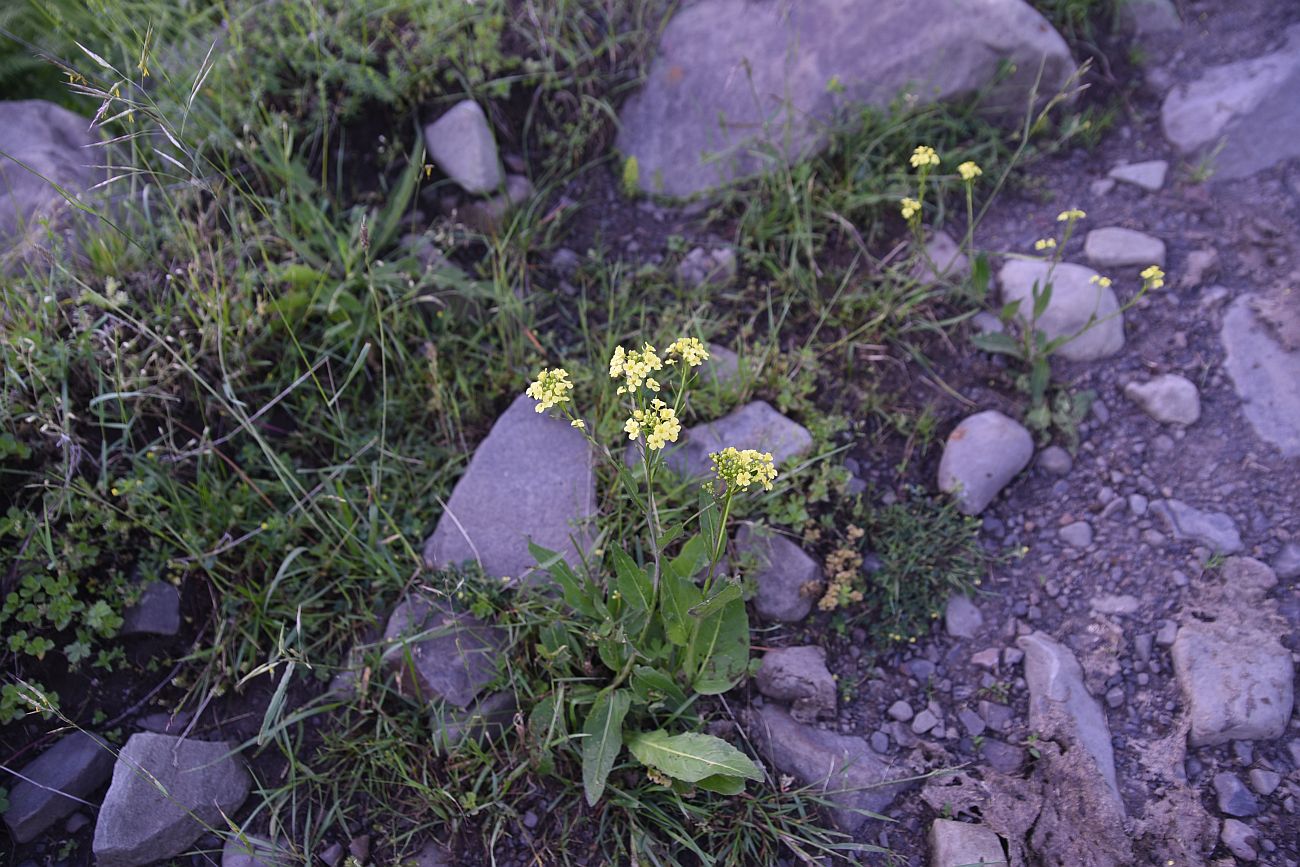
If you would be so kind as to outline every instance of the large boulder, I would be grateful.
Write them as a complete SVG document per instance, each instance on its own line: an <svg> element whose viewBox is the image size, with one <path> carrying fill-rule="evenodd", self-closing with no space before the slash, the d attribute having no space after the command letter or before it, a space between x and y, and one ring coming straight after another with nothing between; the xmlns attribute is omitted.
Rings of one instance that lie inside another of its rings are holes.
<svg viewBox="0 0 1300 867"><path fill-rule="evenodd" d="M623 105L618 149L638 161L638 183L645 192L681 196L695 194L765 170L775 162L791 162L822 149L839 112L856 104L885 108L904 91L923 103L965 96L992 85L985 104L995 112L1023 115L1036 80L1039 95L1050 95L1065 84L1075 66L1064 41L1038 12L1021 0L879 0L803 0L797 4L769 0L703 0L680 10L666 27L644 86Z"/></svg>
<svg viewBox="0 0 1300 867"><path fill-rule="evenodd" d="M114 761L112 749L101 739L83 732L76 732L62 738L33 761L21 769L21 775L9 795L9 806L2 816L16 842L23 843L33 840L56 822L77 810L80 805L78 799L84 800L109 779Z"/></svg>
<svg viewBox="0 0 1300 867"><path fill-rule="evenodd" d="M431 568L443 568L467 561L478 561L489 576L517 578L531 577L535 564L528 547L529 541L564 555L571 565L577 565L592 543L588 525L597 512L593 452L587 439L566 421L534 412L535 401L523 394L512 403L479 446L448 501L443 514L424 548L424 559Z"/></svg>
<svg viewBox="0 0 1300 867"><path fill-rule="evenodd" d="M209 742L151 733L133 734L120 752L95 828L93 850L98 867L133 867L165 860L185 851L210 828L224 828L250 792L251 779L241 760L232 754L234 745L223 742Z"/></svg>
<svg viewBox="0 0 1300 867"><path fill-rule="evenodd" d="M1124 344L1123 317L1114 290L1094 280L1100 276L1090 268L1070 263L1058 263L1051 271L1052 295L1042 316L1037 319L1036 326L1050 341L1060 337L1071 337L1055 353L1071 361L1088 361L1109 357L1120 351ZM1033 306L1032 293L1035 285L1042 287L1048 281L1049 265L1044 261L1014 259L1004 265L999 274L1003 303L1019 302L1018 317L1023 324L1028 322Z"/></svg>

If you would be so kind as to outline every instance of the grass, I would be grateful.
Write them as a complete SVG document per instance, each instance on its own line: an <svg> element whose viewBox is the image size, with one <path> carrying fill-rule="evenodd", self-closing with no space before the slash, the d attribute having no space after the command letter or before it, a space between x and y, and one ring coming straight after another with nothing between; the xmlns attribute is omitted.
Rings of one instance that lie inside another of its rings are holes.
<svg viewBox="0 0 1300 867"><path fill-rule="evenodd" d="M105 104L115 184L137 207L99 226L81 255L63 250L0 281L6 324L0 332L0 543L5 614L28 633L0 648L8 701L0 716L6 753L51 725L23 711L14 677L39 686L74 724L93 727L112 714L91 678L149 683L162 709L219 707L251 715L247 745L260 781L247 826L291 840L305 858L339 836L376 828L376 850L397 857L432 835L490 862L530 810L542 819L527 845L540 863L765 864L791 853L846 858L873 850L824 827L825 793L770 780L745 797L684 796L617 767L607 804L585 808L572 741L542 742L525 727L442 754L431 738L429 711L398 695L383 675L374 627L412 586L434 585L503 625L512 637L500 680L527 710L553 685L535 650L541 626L562 617L548 598L508 593L471 575L426 575L419 549L476 443L537 367L563 361L588 395L615 345L669 333L700 334L744 351L750 376L741 384L701 390L686 422L711 418L759 396L813 432L813 456L783 474L774 497L744 511L792 531L862 519L889 552L883 604L927 615L936 595L972 577L966 527L926 500L849 515L844 452L869 429L906 442L897 476L913 474L935 441L936 417L883 382L885 366L924 363L926 350L980 301L966 284L921 280L895 207L910 183L905 154L920 140L939 146L949 163L975 158L992 174L1025 158L1029 135L1007 137L966 108L865 113L849 119L825 155L755 181L707 215L739 248L742 278L730 288L677 287L668 262L634 270L597 244L572 279L573 297L555 290L543 262L569 229L569 215L546 206L575 175L619 174L606 157L617 99L634 80L667 10L658 2L437 3L177 4L99 0L58 9L65 27L28 27L76 84L57 96L88 115ZM539 193L494 236L479 236L443 218L423 219L425 239L451 263L431 267L400 241L447 182L427 176L415 126L430 111L468 95L487 104L508 149L526 160ZM128 659L113 632L142 577L174 582L191 622L167 661ZM601 531L625 539L639 520L601 475ZM358 654L369 672L360 698L340 702L324 686ZM595 403L592 422L605 441L615 441L623 419L607 396ZM669 519L694 507L687 485L666 483L659 495ZM946 180L934 221L962 222L959 188ZM725 699L699 708L699 721L733 722Z"/></svg>

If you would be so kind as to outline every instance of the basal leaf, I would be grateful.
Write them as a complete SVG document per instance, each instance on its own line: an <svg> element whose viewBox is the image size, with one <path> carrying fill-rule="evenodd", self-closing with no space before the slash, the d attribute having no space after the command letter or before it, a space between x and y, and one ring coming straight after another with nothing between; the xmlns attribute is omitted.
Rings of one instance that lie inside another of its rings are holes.
<svg viewBox="0 0 1300 867"><path fill-rule="evenodd" d="M686 733L671 735L662 730L634 734L628 741L629 750L642 763L676 779L695 783L715 776L728 776L756 780L762 780L761 772L752 760L726 741L710 735L698 733Z"/></svg>
<svg viewBox="0 0 1300 867"><path fill-rule="evenodd" d="M622 724L630 706L631 694L622 689L608 694L602 693L595 701L584 723L583 730L585 737L582 744L584 793L589 806L595 806L603 794L608 776L623 745Z"/></svg>
<svg viewBox="0 0 1300 867"><path fill-rule="evenodd" d="M730 796L739 794L745 790L745 780L740 777L718 774L698 781L694 784L697 788Z"/></svg>
<svg viewBox="0 0 1300 867"><path fill-rule="evenodd" d="M560 554L535 544L529 541L529 550L540 570L546 571L561 588L566 603L575 610L590 617L597 617L597 608L588 590L586 583L575 574Z"/></svg>
<svg viewBox="0 0 1300 867"><path fill-rule="evenodd" d="M704 618L719 610L728 603L742 597L742 591L739 584L726 582L712 596L690 609L688 613L697 618Z"/></svg>
<svg viewBox="0 0 1300 867"><path fill-rule="evenodd" d="M691 645L691 657L698 662L692 686L696 691L706 695L723 693L732 688L747 672L749 657L749 635L747 614L742 600L734 599L700 622Z"/></svg>
<svg viewBox="0 0 1300 867"><path fill-rule="evenodd" d="M690 610L702 601L701 593L691 577L682 577L671 568L666 570L661 578L660 593L660 609L666 635L671 643L685 648L690 641L692 632L697 622L690 614Z"/></svg>
<svg viewBox="0 0 1300 867"><path fill-rule="evenodd" d="M687 702L687 697L680 685L664 672L648 666L641 665L634 667L630 682L632 689L642 701L649 705L662 700L674 711Z"/></svg>
<svg viewBox="0 0 1300 867"><path fill-rule="evenodd" d="M971 339L975 346L982 351L1019 357L1022 352L1020 345L1007 334L998 332L987 332L973 335Z"/></svg>
<svg viewBox="0 0 1300 867"><path fill-rule="evenodd" d="M625 603L633 614L644 614L652 609L653 601L653 585L650 577L632 558L616 545L611 545L611 555L616 575L616 586Z"/></svg>

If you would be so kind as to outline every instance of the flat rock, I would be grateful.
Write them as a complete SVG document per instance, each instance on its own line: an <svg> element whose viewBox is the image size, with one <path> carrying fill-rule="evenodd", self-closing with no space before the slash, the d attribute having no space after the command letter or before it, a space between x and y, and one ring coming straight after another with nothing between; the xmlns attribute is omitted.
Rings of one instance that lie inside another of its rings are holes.
<svg viewBox="0 0 1300 867"><path fill-rule="evenodd" d="M1058 532L1060 539L1071 547L1082 549L1091 545L1093 541L1093 529L1086 521L1075 521L1061 528Z"/></svg>
<svg viewBox="0 0 1300 867"><path fill-rule="evenodd" d="M425 141L431 157L441 170L468 193L479 195L495 192L502 185L502 174L497 148L492 130L481 107L472 100L465 100L456 104L437 120L425 127Z"/></svg>
<svg viewBox="0 0 1300 867"><path fill-rule="evenodd" d="M1089 361L1109 357L1120 351L1124 344L1124 324L1117 297L1111 288L1092 282L1092 278L1100 276L1093 269L1072 263L1059 263L1051 273L1052 296L1043 315L1037 321L1037 327L1049 340L1073 336L1056 351L1059 356L1072 361ZM1035 283L1042 284L1048 279L1049 263L1036 260L1013 259L1005 263L999 274L1003 303L1020 302L1018 317L1026 324L1032 309L1032 293Z"/></svg>
<svg viewBox="0 0 1300 867"><path fill-rule="evenodd" d="M1235 595L1252 602L1261 602L1278 583L1278 576L1268 564L1254 558L1243 556L1233 556L1225 559L1220 570L1223 584Z"/></svg>
<svg viewBox="0 0 1300 867"><path fill-rule="evenodd" d="M1171 649L1174 671L1189 706L1191 725L1188 742L1194 746L1211 746L1233 741L1271 740L1284 734L1294 704L1294 668L1290 653L1267 627L1256 625L1256 619L1250 612L1237 616L1221 611L1213 622L1193 619L1181 626Z"/></svg>
<svg viewBox="0 0 1300 867"><path fill-rule="evenodd" d="M545 548L562 553L571 565L579 564L592 543L588 528L597 511L593 452L587 440L566 421L534 412L535 401L521 394L498 420L476 451L446 504L446 508L424 550L425 563L432 568L443 568L476 559L490 577L533 578L535 562L527 547L530 540Z"/></svg>
<svg viewBox="0 0 1300 867"><path fill-rule="evenodd" d="M1258 857L1258 852L1256 848L1259 842L1259 838L1249 826L1237 819L1230 819L1225 820L1221 833L1220 839L1232 854L1243 861L1254 862Z"/></svg>
<svg viewBox="0 0 1300 867"><path fill-rule="evenodd" d="M1217 804L1221 812L1228 816L1247 817L1257 815L1260 811L1260 806L1257 800L1238 776L1230 772L1222 772L1214 775L1213 782Z"/></svg>
<svg viewBox="0 0 1300 867"><path fill-rule="evenodd" d="M178 635L180 628L180 596L177 587L164 581L150 581L143 588L139 600L122 612L123 622L118 635L149 634L167 636Z"/></svg>
<svg viewBox="0 0 1300 867"><path fill-rule="evenodd" d="M1300 457L1300 351L1287 351L1254 312L1251 296L1242 296L1232 303L1224 316L1221 338L1226 351L1225 366L1243 403L1243 412L1259 437L1277 447L1285 457Z"/></svg>
<svg viewBox="0 0 1300 867"><path fill-rule="evenodd" d="M765 704L762 708L751 709L747 719L747 730L762 755L782 773L794 775L803 785L825 787L824 797L837 805L831 809L831 816L836 825L847 833L856 833L869 819L861 810L882 814L911 783L893 781L910 776L907 770L889 766L874 752L864 738L836 734L797 722L785 709L773 704Z"/></svg>
<svg viewBox="0 0 1300 867"><path fill-rule="evenodd" d="M998 834L985 825L960 822L944 819L936 819L932 824L929 835L930 857L930 867L971 867L975 865L1004 865L1006 857Z"/></svg>
<svg viewBox="0 0 1300 867"><path fill-rule="evenodd" d="M456 611L446 602L432 600L421 595L413 595L399 604L390 617L384 636L385 642L392 644L383 654L386 664L398 680L400 692L418 700L431 701L441 700L462 709L470 706L479 694L497 676L497 659L507 639L500 629L489 626L471 615Z"/></svg>
<svg viewBox="0 0 1300 867"><path fill-rule="evenodd" d="M1279 773L1261 768L1255 768L1250 771L1249 776L1252 788L1261 795L1266 797L1272 794L1281 783L1282 777Z"/></svg>
<svg viewBox="0 0 1300 867"><path fill-rule="evenodd" d="M735 549L739 557L752 557L754 561L756 593L752 603L755 610L764 619L782 622L799 622L810 613L816 591L822 583L822 573L818 563L793 542L784 536L774 532L761 533L751 524L744 522L736 532Z"/></svg>
<svg viewBox="0 0 1300 867"><path fill-rule="evenodd" d="M1033 438L1023 426L997 411L989 410L967 417L955 428L946 440L938 472L939 489L954 495L963 514L973 515L982 512L1000 491L1027 466L1033 455Z"/></svg>
<svg viewBox="0 0 1300 867"><path fill-rule="evenodd" d="M854 0L810 0L794 5L743 0L707 0L681 7L664 30L643 87L626 101L620 113L618 151L637 160L639 186L647 193L688 196L767 170L776 160L791 163L825 147L836 114L854 105L886 107L905 90L922 103L964 96L994 84L983 104L992 111L1020 116L1041 68L1040 94L1052 94L1064 84L1075 65L1064 42L1043 17L1022 0L978 0L956 6L943 0L881 0L866 8ZM1005 67L1013 71L1007 78L998 75Z"/></svg>
<svg viewBox="0 0 1300 867"><path fill-rule="evenodd" d="M1160 518L1168 531L1177 539L1195 541L1211 547L1217 552L1229 554L1242 550L1243 546L1237 527L1231 517L1223 513L1200 510L1176 499L1153 500L1149 505L1149 510Z"/></svg>
<svg viewBox="0 0 1300 867"><path fill-rule="evenodd" d="M1197 387L1190 380L1176 374L1163 374L1144 383L1130 382L1124 388L1124 395L1136 404L1149 416L1160 423L1168 424L1191 425L1199 419L1201 412L1200 396Z"/></svg>
<svg viewBox="0 0 1300 867"><path fill-rule="evenodd" d="M1104 227L1087 232L1085 239L1085 257L1093 267L1108 269L1135 266L1148 266L1154 264L1163 267L1166 262L1166 246L1164 241L1142 232L1121 227Z"/></svg>
<svg viewBox="0 0 1300 867"><path fill-rule="evenodd" d="M774 463L778 466L809 451L813 444L812 436L804 427L782 415L769 404L761 400L752 402L715 421L695 426L684 432L678 445L665 450L665 463L679 474L688 477L705 476L712 471L709 455L730 446L740 449L754 449L772 454Z"/></svg>
<svg viewBox="0 0 1300 867"><path fill-rule="evenodd" d="M76 811L81 805L72 798L86 799L109 779L113 768L114 754L111 748L99 738L83 732L75 732L63 737L19 771L27 779L17 778L8 795L9 806L3 817L15 841L21 844L33 840L60 820Z"/></svg>
<svg viewBox="0 0 1300 867"><path fill-rule="evenodd" d="M185 851L211 827L226 828L228 816L238 810L250 792L251 779L241 760L233 754L234 745L223 742L208 742L150 733L136 733L130 737L114 765L112 780L97 820L92 847L98 867L136 867L170 858Z"/></svg>
<svg viewBox="0 0 1300 867"><path fill-rule="evenodd" d="M1096 613L1108 615L1131 615L1138 612L1140 605L1139 599L1131 595L1112 595L1108 594L1095 597L1090 600L1090 609Z"/></svg>
<svg viewBox="0 0 1300 867"><path fill-rule="evenodd" d="M1163 160L1153 160L1114 166L1109 173L1109 177L1117 181L1139 187L1150 192L1156 192L1163 188L1168 170L1168 163Z"/></svg>
<svg viewBox="0 0 1300 867"><path fill-rule="evenodd" d="M819 718L834 718L837 708L836 681L827 668L825 650L817 646L799 646L775 649L767 652L755 677L756 686L764 696L791 703L791 715L797 722L810 723Z"/></svg>
<svg viewBox="0 0 1300 867"><path fill-rule="evenodd" d="M1213 158L1214 179L1235 179L1249 176L1285 160L1300 156L1300 111L1295 98L1300 89L1300 25L1289 28L1285 47L1273 53L1206 69L1198 79L1175 86L1166 96L1160 113L1165 136L1186 155L1223 146Z"/></svg>
<svg viewBox="0 0 1300 867"><path fill-rule="evenodd" d="M950 596L945 607L945 628L949 635L956 638L973 639L983 624L983 617L979 609L969 597L961 593L957 593Z"/></svg>

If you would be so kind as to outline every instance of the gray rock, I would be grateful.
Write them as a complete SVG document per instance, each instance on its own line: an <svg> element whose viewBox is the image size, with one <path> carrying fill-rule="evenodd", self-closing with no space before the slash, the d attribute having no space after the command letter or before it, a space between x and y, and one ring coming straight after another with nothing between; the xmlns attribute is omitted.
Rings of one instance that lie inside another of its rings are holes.
<svg viewBox="0 0 1300 867"><path fill-rule="evenodd" d="M1122 32L1135 37L1147 36L1181 30L1182 22L1172 0L1120 0L1117 7L1117 22Z"/></svg>
<svg viewBox="0 0 1300 867"><path fill-rule="evenodd" d="M700 368L700 379L703 383L727 385L737 382L740 378L740 358L738 354L727 348L711 342L708 346L709 358Z"/></svg>
<svg viewBox="0 0 1300 867"><path fill-rule="evenodd" d="M1009 775L1018 773L1024 765L1026 754L1023 748L992 738L986 738L981 745L980 752L991 768L1000 773Z"/></svg>
<svg viewBox="0 0 1300 867"><path fill-rule="evenodd" d="M1163 267L1166 261L1166 246L1164 241L1142 232L1120 227L1104 227L1087 232L1085 240L1085 256L1093 267L1108 269L1136 266L1144 267L1154 264Z"/></svg>
<svg viewBox="0 0 1300 867"><path fill-rule="evenodd" d="M1265 628L1253 624L1252 619L1229 616L1225 611L1214 621L1191 620L1180 628L1171 650L1175 674L1188 703L1191 722L1189 741L1192 746L1213 746L1233 740L1269 740L1283 735L1294 704L1293 682L1294 672L1290 652Z"/></svg>
<svg viewBox="0 0 1300 867"><path fill-rule="evenodd" d="M1287 580L1300 577L1300 543L1290 542L1283 546L1272 562L1272 567L1277 577Z"/></svg>
<svg viewBox="0 0 1300 867"><path fill-rule="evenodd" d="M1075 756L1076 768L1095 776L1106 787L1110 807L1120 816L1124 816L1124 806L1118 790L1110 732L1104 711L1085 686L1081 667L1069 649L1039 631L1018 639L1018 644L1025 653L1025 678L1029 692L1029 727L1049 737L1064 738L1071 747L1081 747L1087 758Z"/></svg>
<svg viewBox="0 0 1300 867"><path fill-rule="evenodd" d="M425 141L431 157L440 169L468 193L479 195L495 192L502 185L502 174L495 138L482 108L472 100L464 100L451 108L436 121L425 127Z"/></svg>
<svg viewBox="0 0 1300 867"><path fill-rule="evenodd" d="M1090 182L1089 187L1090 194L1096 198L1102 198L1109 194L1116 186L1116 181L1111 178L1099 178Z"/></svg>
<svg viewBox="0 0 1300 867"><path fill-rule="evenodd" d="M1027 466L1033 455L1033 438L1023 426L997 411L989 410L967 417L955 428L946 440L938 472L938 484L940 489L955 496L960 511L971 516L982 512L1002 489Z"/></svg>
<svg viewBox="0 0 1300 867"><path fill-rule="evenodd" d="M1213 275L1218 269L1218 252L1213 247L1189 252L1184 263L1180 283L1183 288L1192 289L1199 287L1205 280L1207 276Z"/></svg>
<svg viewBox="0 0 1300 867"><path fill-rule="evenodd" d="M1271 795L1279 786L1282 778L1280 774L1274 771L1256 767L1249 772L1251 786L1256 792L1265 797Z"/></svg>
<svg viewBox="0 0 1300 867"><path fill-rule="evenodd" d="M1209 68L1196 80L1175 86L1165 98L1161 111L1162 124L1166 137L1186 155L1223 146L1212 159L1216 179L1233 179L1245 177L1300 154L1300 111L1295 111L1294 98L1300 86L1300 26L1290 27L1285 46L1275 53Z"/></svg>
<svg viewBox="0 0 1300 867"><path fill-rule="evenodd" d="M969 735L973 737L980 736L986 728L984 720L975 712L968 708L964 708L958 712L958 719Z"/></svg>
<svg viewBox="0 0 1300 867"><path fill-rule="evenodd" d="M1243 547L1235 522L1228 515L1218 512L1202 511L1174 498L1152 501L1148 509L1160 518L1167 530L1177 539L1195 541L1210 547L1217 552L1228 554L1240 551Z"/></svg>
<svg viewBox="0 0 1300 867"><path fill-rule="evenodd" d="M429 599L421 595L412 595L398 605L390 617L384 636L385 642L392 644L384 653L384 661L398 682L399 691L413 698L426 701L441 700L462 709L469 707L486 686L496 678L498 657L507 640L501 629L485 624L467 613L454 611L448 603Z"/></svg>
<svg viewBox="0 0 1300 867"><path fill-rule="evenodd" d="M997 316L990 312L986 311L979 311L971 318L970 323L974 334L1004 333L1006 329L1005 326Z"/></svg>
<svg viewBox="0 0 1300 867"><path fill-rule="evenodd" d="M974 637L983 624L983 618L979 609L971 599L963 594L957 593L950 596L945 607L945 626L948 633L951 637L970 639Z"/></svg>
<svg viewBox="0 0 1300 867"><path fill-rule="evenodd" d="M76 834L86 827L91 824L90 818L83 812L78 811L69 816L64 824L65 831L69 834Z"/></svg>
<svg viewBox="0 0 1300 867"><path fill-rule="evenodd" d="M823 577L819 565L795 543L775 532L760 533L751 523L743 523L737 531L735 545L736 553L743 558L753 556L755 563L756 594L753 600L754 609L764 619L782 622L799 622L810 613L813 603L813 594L805 592L805 588L820 586Z"/></svg>
<svg viewBox="0 0 1300 867"><path fill-rule="evenodd" d="M888 708L887 713L891 718L897 721L904 722L910 721L914 717L914 712L909 703L901 699L896 701Z"/></svg>
<svg viewBox="0 0 1300 867"><path fill-rule="evenodd" d="M951 280L956 281L963 281L970 274L970 265L968 257L964 254L956 241L946 232L935 230L923 248L923 255L915 270L915 276L919 279L929 281Z"/></svg>
<svg viewBox="0 0 1300 867"><path fill-rule="evenodd" d="M1219 810L1229 816L1246 817L1257 815L1261 811L1258 802L1239 777L1229 772L1222 772L1214 775L1213 782Z"/></svg>
<svg viewBox="0 0 1300 867"><path fill-rule="evenodd" d="M819 718L834 718L837 708L836 682L827 668L825 650L817 646L800 646L774 649L767 652L755 677L756 686L763 695L783 701L792 702L791 715L797 722L810 723Z"/></svg>
<svg viewBox="0 0 1300 867"><path fill-rule="evenodd" d="M260 837L246 836L242 839L235 837L228 837L222 851L221 867L288 867L301 862L293 857L288 846L278 846L272 841Z"/></svg>
<svg viewBox="0 0 1300 867"><path fill-rule="evenodd" d="M1041 451L1038 457L1037 463L1043 470L1054 475L1063 476L1069 473L1073 465L1073 460L1068 451L1059 446L1049 446Z"/></svg>
<svg viewBox="0 0 1300 867"><path fill-rule="evenodd" d="M734 250L729 247L720 247L707 250L697 246L684 257L676 269L677 284L687 288L696 289L707 286L721 288L729 286L734 282L737 274L737 262Z"/></svg>
<svg viewBox="0 0 1300 867"><path fill-rule="evenodd" d="M1259 838L1249 826L1237 819L1227 819L1224 823L1220 837L1225 846L1238 858L1245 861L1255 861L1258 857L1258 853L1255 847L1259 842Z"/></svg>
<svg viewBox="0 0 1300 867"><path fill-rule="evenodd" d="M813 445L812 436L805 428L779 413L765 401L754 401L715 421L692 427L683 433L679 445L665 449L665 463L679 474L688 477L705 476L712 471L709 455L730 446L740 449L754 449L772 454L774 462L778 467L786 462L807 452Z"/></svg>
<svg viewBox="0 0 1300 867"><path fill-rule="evenodd" d="M1226 351L1225 366L1243 403L1243 412L1260 438L1276 446L1286 458L1300 457L1300 352L1286 350L1258 317L1252 307L1253 297L1248 295L1239 298L1231 304L1224 316L1221 338Z"/></svg>
<svg viewBox="0 0 1300 867"><path fill-rule="evenodd" d="M1262 601L1278 583L1277 575L1268 565L1256 559L1243 556L1233 556L1225 559L1221 569L1223 583L1235 594L1254 602Z"/></svg>
<svg viewBox="0 0 1300 867"><path fill-rule="evenodd" d="M2 815L15 841L21 844L33 840L60 820L76 811L81 805L75 798L84 800L103 785L112 773L114 758L113 750L102 740L84 732L75 732L62 738L19 771L22 776L13 784L8 797L10 808Z"/></svg>
<svg viewBox="0 0 1300 867"><path fill-rule="evenodd" d="M1139 494L1131 494L1127 499L1127 504L1130 511L1136 517L1142 517L1146 515L1149 504L1149 500L1146 496Z"/></svg>
<svg viewBox="0 0 1300 867"><path fill-rule="evenodd" d="M169 583L162 581L150 581L143 588L138 601L122 612L123 622L118 635L152 634L166 636L178 635L180 627L180 598L178 589Z"/></svg>
<svg viewBox="0 0 1300 867"><path fill-rule="evenodd" d="M510 730L518 705L514 691L504 690L486 695L469 710L453 710L445 706L435 705L432 711L431 725L435 750L441 753L452 753L468 740L473 740L481 744L496 738Z"/></svg>
<svg viewBox="0 0 1300 867"><path fill-rule="evenodd" d="M1070 263L1059 263L1051 273L1052 296L1043 315L1037 321L1037 327L1050 341L1060 337L1072 337L1057 350L1058 355L1072 361L1089 361L1109 357L1120 351L1124 344L1124 321L1113 289L1090 281L1099 275L1093 269ZM1032 311L1032 291L1035 284L1041 285L1047 280L1049 265L1044 261L1015 259L1005 263L1000 272L1003 303L1020 302L1018 318L1026 324Z"/></svg>
<svg viewBox="0 0 1300 867"><path fill-rule="evenodd" d="M768 169L775 159L791 163L824 147L837 112L856 105L888 106L905 89L923 103L971 94L998 80L983 104L993 111L1020 114L1041 70L1038 94L1054 93L1075 69L1066 44L1041 15L1019 0L986 0L958 7L936 0L887 0L873 4L868 16L855 0L810 0L793 6L730 0L708 0L682 7L665 28L644 86L627 100L620 114L618 151L638 160L638 181L643 191L686 197ZM1014 70L1008 78L997 77L1005 67Z"/></svg>
<svg viewBox="0 0 1300 867"><path fill-rule="evenodd" d="M1159 191L1164 185L1169 164L1163 160L1155 160L1115 166L1109 173L1109 177L1117 181L1137 186L1151 192Z"/></svg>
<svg viewBox="0 0 1300 867"><path fill-rule="evenodd" d="M500 232L506 223L506 219L514 209L526 202L533 194L534 189L532 184L525 176L512 174L507 176L505 183L505 191L486 199L471 201L463 204L455 211L455 215L463 224L484 234L490 235Z"/></svg>
<svg viewBox="0 0 1300 867"><path fill-rule="evenodd" d="M1075 521L1059 529L1058 534L1062 541L1074 548L1086 548L1092 544L1093 538L1093 532L1091 526L1085 521Z"/></svg>
<svg viewBox="0 0 1300 867"><path fill-rule="evenodd" d="M147 715L136 720L135 727L140 730L164 734L179 735L185 730L192 718L192 714L185 711L180 711L173 714L162 712Z"/></svg>
<svg viewBox="0 0 1300 867"><path fill-rule="evenodd" d="M1199 419L1201 411L1199 392L1196 386L1184 377L1174 374L1165 374L1156 377L1145 383L1129 382L1124 389L1125 396L1136 404L1148 415L1160 423L1190 425Z"/></svg>
<svg viewBox="0 0 1300 867"><path fill-rule="evenodd" d="M889 737L884 731L875 731L870 736L869 741L871 748L876 752L882 755L888 754L890 747L890 742Z"/></svg>
<svg viewBox="0 0 1300 867"><path fill-rule="evenodd" d="M1090 608L1097 613L1109 615L1130 615L1136 613L1139 608L1139 601L1136 597L1129 595L1102 595L1091 599Z"/></svg>
<svg viewBox="0 0 1300 867"><path fill-rule="evenodd" d="M836 734L798 723L782 707L766 703L762 708L753 709L748 716L747 730L761 752L780 772L793 775L804 785L824 787L824 796L837 805L830 814L839 829L854 834L868 819L859 810L881 813L911 784L904 782L892 782L911 775L906 769L887 765L870 748L863 738Z"/></svg>
<svg viewBox="0 0 1300 867"><path fill-rule="evenodd" d="M251 780L241 760L232 754L235 746L222 742L206 742L152 733L136 733L129 738L114 766L112 780L96 823L93 850L99 867L134 867L170 858L188 849L209 827L226 827L228 817L238 810L250 791Z"/></svg>
<svg viewBox="0 0 1300 867"><path fill-rule="evenodd" d="M931 867L970 867L974 865L1005 865L1006 857L999 835L985 825L965 823L944 819L936 819L932 824L929 837Z"/></svg>
<svg viewBox="0 0 1300 867"><path fill-rule="evenodd" d="M535 401L521 394L498 420L477 450L446 504L446 509L424 550L425 562L432 568L443 568L476 559L489 576L519 578L534 577L534 561L527 546L530 540L545 548L562 553L571 565L579 564L592 542L587 526L597 513L593 451L586 439L566 421L534 412Z"/></svg>
<svg viewBox="0 0 1300 867"><path fill-rule="evenodd" d="M936 715L930 710L926 708L916 715L912 721L911 728L914 734L921 735L927 733L939 726L940 721Z"/></svg>
<svg viewBox="0 0 1300 867"><path fill-rule="evenodd" d="M40 245L46 231L40 221L48 219L61 222L76 214L52 184L57 184L76 197L101 179L103 171L93 167L104 163L104 156L93 146L98 140L86 118L44 100L0 101L0 174L0 241L6 250L24 251L27 245Z"/></svg>

